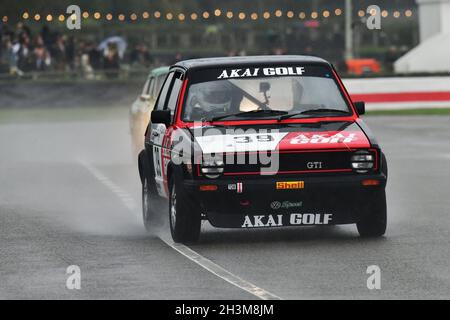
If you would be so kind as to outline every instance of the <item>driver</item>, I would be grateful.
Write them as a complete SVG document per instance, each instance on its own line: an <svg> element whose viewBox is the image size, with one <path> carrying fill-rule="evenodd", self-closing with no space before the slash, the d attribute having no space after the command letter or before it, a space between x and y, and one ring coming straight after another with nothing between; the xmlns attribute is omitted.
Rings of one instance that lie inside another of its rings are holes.
<svg viewBox="0 0 450 320"><path fill-rule="evenodd" d="M192 107L192 111L190 117L191 120L199 120L206 117L210 118L216 116L230 113L232 101L232 88L228 81L215 81L198 84L192 87L193 93L190 103Z"/></svg>

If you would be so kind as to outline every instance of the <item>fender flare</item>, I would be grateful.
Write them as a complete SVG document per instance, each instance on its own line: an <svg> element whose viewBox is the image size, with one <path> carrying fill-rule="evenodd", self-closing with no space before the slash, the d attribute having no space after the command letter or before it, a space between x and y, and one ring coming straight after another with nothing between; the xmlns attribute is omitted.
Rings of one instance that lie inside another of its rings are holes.
<svg viewBox="0 0 450 320"><path fill-rule="evenodd" d="M182 166L174 164L174 163L170 161L167 168L167 181L169 189L170 191L170 182L175 182L175 178L178 182L182 182L184 178Z"/></svg>

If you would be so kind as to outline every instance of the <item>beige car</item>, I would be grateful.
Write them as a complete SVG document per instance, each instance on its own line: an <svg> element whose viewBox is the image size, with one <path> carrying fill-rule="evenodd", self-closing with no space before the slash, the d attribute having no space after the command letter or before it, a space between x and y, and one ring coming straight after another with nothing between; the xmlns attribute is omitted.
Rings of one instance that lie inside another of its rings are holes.
<svg viewBox="0 0 450 320"><path fill-rule="evenodd" d="M150 114L153 109L155 103L162 85L168 73L169 67L159 67L151 71L146 81L141 94L133 103L130 110L130 131L132 140L133 154L136 158L139 153L144 147L144 134L150 119Z"/></svg>

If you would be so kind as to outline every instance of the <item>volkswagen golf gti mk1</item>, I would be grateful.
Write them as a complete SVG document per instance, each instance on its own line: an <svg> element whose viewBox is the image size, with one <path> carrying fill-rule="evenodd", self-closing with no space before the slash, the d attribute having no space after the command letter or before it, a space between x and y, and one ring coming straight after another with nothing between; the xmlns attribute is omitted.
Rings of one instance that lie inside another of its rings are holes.
<svg viewBox="0 0 450 320"><path fill-rule="evenodd" d="M355 224L362 237L379 237L385 234L387 217L385 190L388 172L386 158L371 131L360 117L365 111L364 103L352 101L334 67L323 59L305 56L259 56L197 59L182 61L172 66L160 92L145 135L145 148L139 153L138 164L142 185L143 217L146 228L150 229L161 212L168 218L172 236L175 242L194 242L199 239L202 220L207 220L213 227L228 228L260 228L269 227Z"/></svg>

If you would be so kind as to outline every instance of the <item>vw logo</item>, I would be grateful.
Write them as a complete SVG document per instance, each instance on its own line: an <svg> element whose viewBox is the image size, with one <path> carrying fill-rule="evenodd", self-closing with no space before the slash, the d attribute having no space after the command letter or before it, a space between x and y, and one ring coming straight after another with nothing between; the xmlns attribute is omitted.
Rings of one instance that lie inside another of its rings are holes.
<svg viewBox="0 0 450 320"><path fill-rule="evenodd" d="M281 202L277 201L273 201L275 202L272 202L270 206L272 208L270 209L276 210L280 209L282 205Z"/></svg>

